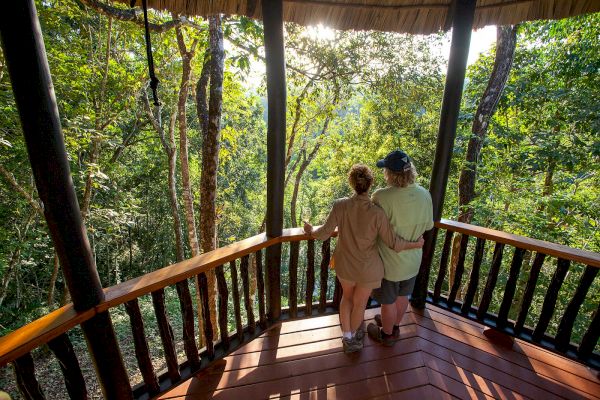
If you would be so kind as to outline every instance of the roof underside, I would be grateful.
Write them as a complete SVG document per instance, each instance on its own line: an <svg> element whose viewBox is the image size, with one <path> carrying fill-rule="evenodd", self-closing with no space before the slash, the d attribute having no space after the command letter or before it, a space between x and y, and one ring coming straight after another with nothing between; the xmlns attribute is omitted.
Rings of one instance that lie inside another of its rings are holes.
<svg viewBox="0 0 600 400"><path fill-rule="evenodd" d="M320 23L331 28L342 29L390 31L417 34L428 34L450 29L451 22L450 11L453 0L284 0L283 20L304 25L315 25ZM478 0L476 8L473 28L477 29L489 25L508 25L530 20L545 19L558 19L587 13L600 11L600 0ZM149 7L158 10L167 10L183 15L194 16L204 16L217 13L248 16L257 19L262 19L261 0L148 0ZM131 0L115 0L128 4Z"/></svg>

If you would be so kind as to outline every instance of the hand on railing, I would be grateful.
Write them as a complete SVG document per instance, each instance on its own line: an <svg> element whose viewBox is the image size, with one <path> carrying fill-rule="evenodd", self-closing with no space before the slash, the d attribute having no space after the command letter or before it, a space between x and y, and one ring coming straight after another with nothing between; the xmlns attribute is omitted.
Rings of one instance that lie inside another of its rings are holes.
<svg viewBox="0 0 600 400"><path fill-rule="evenodd" d="M308 222L307 221L303 221L304 223L304 232L310 235L311 234L313 230L313 226Z"/></svg>

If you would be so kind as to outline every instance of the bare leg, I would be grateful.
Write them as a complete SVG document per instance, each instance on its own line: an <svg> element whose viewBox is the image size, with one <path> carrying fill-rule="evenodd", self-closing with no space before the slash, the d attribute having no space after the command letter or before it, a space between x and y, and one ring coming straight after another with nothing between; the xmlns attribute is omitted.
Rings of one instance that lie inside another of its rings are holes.
<svg viewBox="0 0 600 400"><path fill-rule="evenodd" d="M340 280L342 288L342 297L340 302L339 311L340 320L342 332L352 332L351 325L351 315L353 308L353 300L355 288L355 283L350 283Z"/></svg>
<svg viewBox="0 0 600 400"><path fill-rule="evenodd" d="M404 316L408 306L409 300L408 301L408 296L401 296L396 298L395 304L396 312L395 324L399 326Z"/></svg>
<svg viewBox="0 0 600 400"><path fill-rule="evenodd" d="M356 332L364 320L364 314L367 302L369 297L372 290L360 287L354 287L353 302L353 307L351 312L350 321L352 332Z"/></svg>
<svg viewBox="0 0 600 400"><path fill-rule="evenodd" d="M392 335L393 325L397 319L397 312L396 303L389 304L381 304L382 328L383 332L389 335Z"/></svg>

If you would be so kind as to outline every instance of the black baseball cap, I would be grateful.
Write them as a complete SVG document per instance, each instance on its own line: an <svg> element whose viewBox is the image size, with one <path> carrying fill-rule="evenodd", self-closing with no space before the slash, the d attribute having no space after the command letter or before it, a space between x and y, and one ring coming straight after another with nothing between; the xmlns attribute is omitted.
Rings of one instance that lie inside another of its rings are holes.
<svg viewBox="0 0 600 400"><path fill-rule="evenodd" d="M407 154L400 150L395 150L388 154L384 159L380 160L375 165L380 168L386 168L394 172L400 172L409 170L411 166L411 161Z"/></svg>

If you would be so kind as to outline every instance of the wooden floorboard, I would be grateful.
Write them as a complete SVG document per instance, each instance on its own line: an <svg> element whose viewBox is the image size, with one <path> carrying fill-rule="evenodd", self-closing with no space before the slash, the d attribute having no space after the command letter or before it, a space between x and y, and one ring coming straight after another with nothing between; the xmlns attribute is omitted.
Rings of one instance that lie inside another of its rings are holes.
<svg viewBox="0 0 600 400"><path fill-rule="evenodd" d="M495 345L488 341L484 336L480 338L466 333L458 328L436 322L420 316L417 319L421 329L417 334L421 337L448 349L453 349L456 354L467 357L463 361L475 360L482 365L490 366L495 371L500 371L543 388L549 388L548 391L560 396L567 398L582 396L589 396L597 399L600 392L600 385L589 380L549 365L556 356L547 356L543 367L538 363L536 368L524 354Z"/></svg>
<svg viewBox="0 0 600 400"><path fill-rule="evenodd" d="M519 353L528 358L529 362L536 371L541 372L550 377L554 376L556 370L565 371L588 380L598 386L596 390L600 391L600 382L597 377L597 372L582 364L573 361L530 343L517 339L512 349L517 353ZM487 337L483 336L481 325L476 322L468 320L450 312L430 305L425 311L416 311L415 314L423 315L433 320L453 327L460 326L460 329L472 335L482 338L487 341Z"/></svg>
<svg viewBox="0 0 600 400"><path fill-rule="evenodd" d="M282 322L190 379L156 398L161 399L268 399L274 398L297 399L489 399L566 399L600 398L600 382L592 370L529 344L519 344L512 350L491 344L483 334L481 325L432 306L423 311L409 311L401 323L401 340L392 348L384 347L367 337L362 351L349 355L343 353L338 315L332 315ZM380 309L370 309L365 314L366 323L370 322Z"/></svg>
<svg viewBox="0 0 600 400"><path fill-rule="evenodd" d="M430 353L434 352L432 348L434 345L429 342L423 346L424 350L422 353L425 365L430 369L442 374L460 383L495 399L512 399L519 400L529 398L513 390L515 386L514 382L500 382L492 380L497 376L490 377L486 377L486 373L479 370L475 372L456 364L452 358L449 362ZM502 383L507 385L503 387Z"/></svg>

